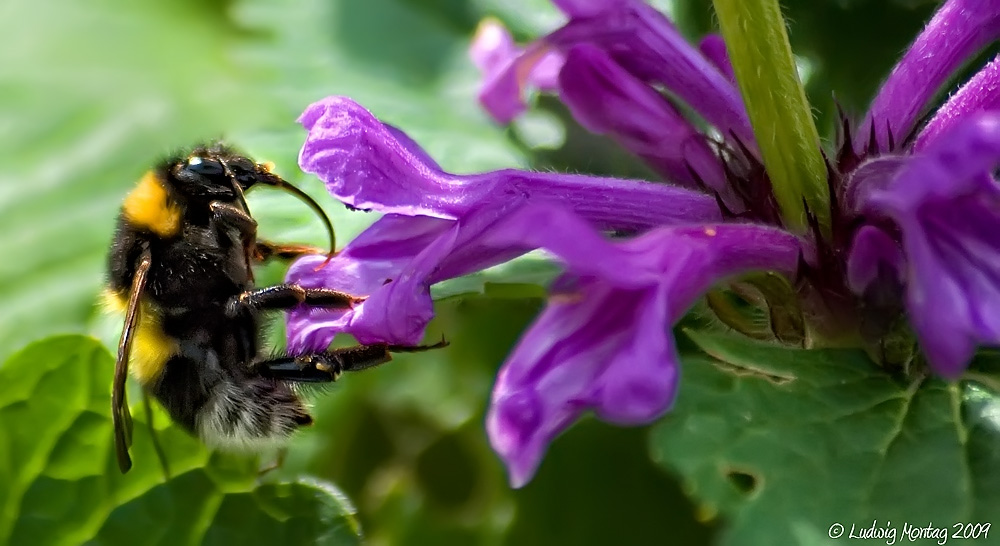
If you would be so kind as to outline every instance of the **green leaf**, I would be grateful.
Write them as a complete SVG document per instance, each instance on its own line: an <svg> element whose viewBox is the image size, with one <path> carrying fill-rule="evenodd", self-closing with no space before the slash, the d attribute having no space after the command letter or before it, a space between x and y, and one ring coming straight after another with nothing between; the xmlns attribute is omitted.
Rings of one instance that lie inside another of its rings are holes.
<svg viewBox="0 0 1000 546"><path fill-rule="evenodd" d="M901 527L904 522L920 526L945 527L957 522L988 522L1000 509L1000 474L997 470L996 447L1000 441L997 418L1000 399L974 384L947 384L933 378L918 378L908 383L897 382L880 370L859 350L810 350L790 349L733 336L687 333L705 354L686 354L683 359L684 382L675 407L654 429L651 441L652 457L664 467L680 475L686 489L701 503L704 515L718 514L726 527L720 544L829 544L828 529L838 523L849 529L871 526L873 520Z"/></svg>
<svg viewBox="0 0 1000 546"><path fill-rule="evenodd" d="M81 336L62 336L34 343L9 359L0 372L0 430L5 431L0 440L0 544L136 544L234 544L254 542L296 544L358 544L358 528L349 502L331 486L319 482L259 483L256 458L210 455L197 441L159 415L157 430L173 477L167 481L157 460L141 407L134 407L135 430L132 454L136 465L126 476L119 473L115 460L110 412L110 386L114 362L107 350L96 340Z"/></svg>

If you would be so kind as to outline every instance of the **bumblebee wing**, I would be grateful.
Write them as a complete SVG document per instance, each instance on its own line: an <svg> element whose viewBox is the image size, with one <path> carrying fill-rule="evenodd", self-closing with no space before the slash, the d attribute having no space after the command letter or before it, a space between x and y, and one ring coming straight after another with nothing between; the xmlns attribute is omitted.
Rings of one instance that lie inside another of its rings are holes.
<svg viewBox="0 0 1000 546"><path fill-rule="evenodd" d="M147 249L141 256L134 275L116 361L112 390L112 413L114 428L116 456L121 473L125 473L133 466L127 449L131 446L133 425L126 397L126 383L132 338L139 319L139 302L145 286L152 259Z"/></svg>

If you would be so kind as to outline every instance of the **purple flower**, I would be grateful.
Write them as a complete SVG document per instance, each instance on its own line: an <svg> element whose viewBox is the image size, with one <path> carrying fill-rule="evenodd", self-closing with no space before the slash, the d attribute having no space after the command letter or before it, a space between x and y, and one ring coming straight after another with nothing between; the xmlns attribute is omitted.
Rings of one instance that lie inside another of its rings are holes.
<svg viewBox="0 0 1000 546"><path fill-rule="evenodd" d="M602 50L634 78L655 86L662 86L675 94L727 137L732 134L746 143L753 143L753 134L738 91L731 78L731 69L724 73L717 68L720 64L728 68L723 49L711 44L707 48L711 56L707 57L685 40L666 17L640 0L577 2L560 2L556 4L571 18L567 24L527 47L498 73L487 70L481 99L485 108L500 122L506 123L525 108L521 92L525 79L523 75L531 70L543 52L556 51L566 53L576 45L589 44Z"/></svg>
<svg viewBox="0 0 1000 546"><path fill-rule="evenodd" d="M433 310L428 287L439 281L467 274L508 260L538 247L514 241L499 242L491 238L496 223L525 205L549 205L571 210L599 229L631 232L642 231L661 225L721 220L715 198L692 190L640 181L508 170L472 175L457 175L444 172L410 141L401 137L356 103L343 97L331 97L310 106L299 119L310 133L300 155L300 167L322 178L333 195L348 205L387 213L319 272L314 271L323 258L306 258L293 265L288 278L307 286L334 286L369 298L351 310L297 310L289 315L289 337L292 347L325 348L337 332L351 333L363 342L419 343Z"/></svg>
<svg viewBox="0 0 1000 546"><path fill-rule="evenodd" d="M924 151L902 164L884 185L871 184L859 201L863 213L890 220L899 232L906 264L904 275L910 319L920 339L928 360L944 377L957 378L964 370L978 345L1000 345L1000 236L1000 189L992 174L1000 164L1000 112L970 117L929 143ZM856 239L851 260L853 270L872 270L877 260L887 265L896 270L901 259L885 232L873 231L867 236L863 230ZM855 283L867 287L875 278L868 273L856 275Z"/></svg>
<svg viewBox="0 0 1000 546"><path fill-rule="evenodd" d="M496 20L486 19L479 25L469 51L471 59L484 76L479 100L495 118L505 123L510 121L524 109L521 96L525 88L533 87L543 91L553 91L556 87L556 79L562 64L562 56L558 51L536 48L527 53L515 45L509 31Z"/></svg>
<svg viewBox="0 0 1000 546"><path fill-rule="evenodd" d="M989 112L1000 106L1000 63L996 59L978 72L941 107L923 127L914 127L917 117L944 82L977 51L1000 36L1000 2L952 0L944 4L890 74L864 121L871 129L868 143L858 137L844 145L855 158L848 164L866 160L844 175L844 221L862 220L853 237L847 266L850 288L864 300L884 298L885 286L897 284L904 290L909 319L930 366L945 378L957 378L966 368L977 346L1000 344L1000 322L995 317L1000 289L1000 270L990 262L997 257L997 189L992 174L999 165L997 115ZM892 142L902 135L903 145Z"/></svg>
<svg viewBox="0 0 1000 546"><path fill-rule="evenodd" d="M1000 35L1000 1L948 0L887 79L855 137L846 121L843 142L830 171L832 227L800 237L786 232L721 40L710 35L693 48L663 15L638 0L558 1L568 23L535 42L518 48L503 28L492 22L482 25L470 54L484 74L481 102L499 120L506 123L524 109L523 90L527 85L557 94L584 128L608 135L647 163L670 184L508 169L461 176L443 171L415 143L347 98L331 97L311 105L299 119L309 132L300 157L300 167L324 180L332 194L347 205L386 214L320 270L321 257L302 259L291 268L288 280L308 286L333 286L369 298L351 310L296 309L289 317L289 344L294 348L324 349L340 331L352 334L362 342L419 343L433 312L429 286L506 261L537 248L547 250L566 270L552 287L549 304L518 343L498 376L487 421L491 442L510 467L512 483L522 485L533 475L550 441L586 411L618 424L649 423L669 408L677 388L678 358L669 329L703 293L716 283L752 270L776 271L798 286L810 321L810 343L857 338L859 344L881 342L889 333L882 327L906 313L931 369L950 379L961 374L979 345L1000 343L1000 222L1000 196L992 173L1000 164L1000 112L1000 60L989 64L948 100L922 128L916 122L945 81L976 51ZM692 111L709 126L708 135L685 113Z"/></svg>

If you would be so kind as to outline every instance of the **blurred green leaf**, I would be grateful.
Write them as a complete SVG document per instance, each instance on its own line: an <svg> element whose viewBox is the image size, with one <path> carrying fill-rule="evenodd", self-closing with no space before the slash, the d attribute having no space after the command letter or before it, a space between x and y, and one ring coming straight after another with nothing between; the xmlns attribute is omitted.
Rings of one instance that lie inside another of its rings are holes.
<svg viewBox="0 0 1000 546"><path fill-rule="evenodd" d="M956 522L988 522L1000 509L1000 477L996 446L1000 444L1000 423L996 420L1000 399L975 385L946 384L930 377L899 384L872 363L861 350L803 350L782 348L736 336L687 332L706 354L687 354L683 360L684 384L674 409L654 429L651 445L653 458L664 467L679 473L686 489L698 498L704 514L718 514L725 525L720 544L829 544L828 531L833 524L870 526L873 520L946 527Z"/></svg>
<svg viewBox="0 0 1000 546"><path fill-rule="evenodd" d="M140 408L132 408L136 422L132 453L136 464L126 476L119 473L115 460L109 401L114 359L97 340L81 336L65 336L39 341L13 356L0 370L0 428L5 432L0 439L0 543L7 544L163 544L222 544L275 543L294 544L358 544L358 529L350 503L333 487L319 482L259 483L256 458L211 456L197 441L160 416L158 430L173 477L165 481Z"/></svg>

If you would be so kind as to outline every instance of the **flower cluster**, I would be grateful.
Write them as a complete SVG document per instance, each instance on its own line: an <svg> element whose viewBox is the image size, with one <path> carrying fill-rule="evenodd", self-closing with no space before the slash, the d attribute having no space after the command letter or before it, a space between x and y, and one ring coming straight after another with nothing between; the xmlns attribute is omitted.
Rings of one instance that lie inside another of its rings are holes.
<svg viewBox="0 0 1000 546"><path fill-rule="evenodd" d="M418 344L432 315L430 285L488 267L543 248L564 266L546 307L514 349L498 375L486 424L492 443L508 464L515 486L530 480L549 442L587 410L614 424L651 422L669 408L677 388L678 356L669 330L702 294L719 282L758 270L776 271L800 288L812 344L822 344L825 331L850 332L862 343L878 343L888 332L882 325L907 315L930 368L948 379L961 375L979 345L1000 344L1000 190L992 174L1000 162L1000 62L989 63L922 124L917 124L937 92L968 59L1000 35L1000 0L946 0L885 82L857 132L846 122L839 150L830 156L831 227L795 234L785 228L721 39L710 35L694 46L686 42L665 16L639 0L557 1L568 22L534 43L519 48L499 23L484 22L470 52L484 76L480 99L487 111L504 124L525 109L525 88L557 94L585 129L609 136L647 163L664 180L644 181L507 170L471 175L446 173L411 140L346 97L329 97L310 106L299 119L309 133L299 159L302 169L321 178L335 197L350 206L385 214L320 270L321 258L304 258L291 268L288 280L308 286L330 286L369 297L351 310L296 309L288 319L289 344L296 349L325 349L337 333L350 333L363 342ZM607 232L633 234L625 238L608 238Z"/></svg>

